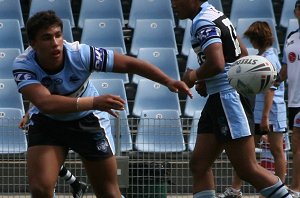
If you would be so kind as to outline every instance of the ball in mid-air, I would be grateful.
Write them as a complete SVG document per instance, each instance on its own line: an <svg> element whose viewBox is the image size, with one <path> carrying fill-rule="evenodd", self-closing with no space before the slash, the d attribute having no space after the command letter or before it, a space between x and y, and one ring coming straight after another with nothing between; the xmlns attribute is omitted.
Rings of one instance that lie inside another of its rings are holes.
<svg viewBox="0 0 300 198"><path fill-rule="evenodd" d="M256 55L248 55L250 56L245 56L235 61L230 69L229 68L228 75L229 83L239 92L245 94L255 94L263 92L271 87L275 80L277 76L277 72L275 68L265 57Z"/></svg>

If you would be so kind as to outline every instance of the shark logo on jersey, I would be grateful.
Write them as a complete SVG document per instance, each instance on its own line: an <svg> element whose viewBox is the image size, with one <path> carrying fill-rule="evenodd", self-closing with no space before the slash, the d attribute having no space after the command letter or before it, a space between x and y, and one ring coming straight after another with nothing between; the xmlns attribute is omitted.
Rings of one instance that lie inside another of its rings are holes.
<svg viewBox="0 0 300 198"><path fill-rule="evenodd" d="M94 48L94 54L95 58L94 56L95 64L94 62L95 70L101 71L99 70L102 70L104 65L105 55L104 49L100 48Z"/></svg>

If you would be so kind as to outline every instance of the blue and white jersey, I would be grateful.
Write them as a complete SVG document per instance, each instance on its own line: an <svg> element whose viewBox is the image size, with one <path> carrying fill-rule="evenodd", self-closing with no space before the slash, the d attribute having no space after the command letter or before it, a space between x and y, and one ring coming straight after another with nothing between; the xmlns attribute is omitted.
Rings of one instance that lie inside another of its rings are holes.
<svg viewBox="0 0 300 198"><path fill-rule="evenodd" d="M211 44L216 43L222 43L223 47L223 52L225 60L225 68L223 72L205 80L208 94L213 94L224 90L233 89L228 80L227 72L231 66L234 61L237 60L241 52L235 29L229 19L221 12L215 9L212 5L206 2L201 5L200 11L192 21L191 32L191 43L193 48L198 57L200 68L205 60L204 50Z"/></svg>
<svg viewBox="0 0 300 198"><path fill-rule="evenodd" d="M41 84L47 88L52 94L74 97L86 97L99 95L96 89L88 79L92 71L107 72L112 71L114 61L113 56L114 56L113 51L94 47L76 42L70 43L64 41L64 66L58 73L48 73L40 67L36 60L36 52L33 48L29 47L20 55L16 58L13 64L13 74L19 90L23 87L32 84ZM86 111L82 112L78 112L65 114L52 114L47 116L57 120L74 120L83 117L92 112L93 111ZM30 109L30 114L35 113L39 113L39 109L35 107ZM107 112L98 112L103 116L108 117Z"/></svg>
<svg viewBox="0 0 300 198"><path fill-rule="evenodd" d="M272 106L269 115L269 120L270 124L276 124L278 123L281 128L285 128L287 127L286 122L286 105L284 99L284 82L283 82L277 87L273 86L272 85L270 89L275 89L274 94ZM261 123L263 110L265 101L265 93L260 93L256 95L254 114L255 122L256 123ZM269 48L260 56L262 56L269 60L272 65L276 68L277 72L279 72L281 68L281 64L276 53L275 52L273 48Z"/></svg>

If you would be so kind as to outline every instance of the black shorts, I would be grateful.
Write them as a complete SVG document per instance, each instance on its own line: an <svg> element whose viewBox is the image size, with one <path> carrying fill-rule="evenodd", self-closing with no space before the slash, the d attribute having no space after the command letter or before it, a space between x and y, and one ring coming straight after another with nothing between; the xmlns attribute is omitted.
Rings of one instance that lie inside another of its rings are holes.
<svg viewBox="0 0 300 198"><path fill-rule="evenodd" d="M197 133L214 133L220 142L225 142L230 141L234 139L240 138L252 135L254 129L253 114L252 108L251 104L247 100L247 99L234 93L226 94L223 96L228 96L227 99L223 99L221 100L220 93L216 93L209 96L204 108L202 111L201 116L199 120ZM234 111L228 114L228 109L230 109L229 111L237 107ZM234 107L231 107L231 102ZM224 112L227 111L227 113Z"/></svg>
<svg viewBox="0 0 300 198"><path fill-rule="evenodd" d="M88 160L95 160L109 157L113 155L111 147L108 140L106 136L105 130L100 126L98 118L92 114L90 114L80 119L71 121L58 121L50 118L42 114L34 114L31 118L32 123L29 127L28 132L28 146L30 147L40 145L46 145L61 146L74 151L81 155L84 158Z"/></svg>
<svg viewBox="0 0 300 198"><path fill-rule="evenodd" d="M294 120L296 114L300 111L300 107L288 107L288 117L289 129L292 130L293 130Z"/></svg>

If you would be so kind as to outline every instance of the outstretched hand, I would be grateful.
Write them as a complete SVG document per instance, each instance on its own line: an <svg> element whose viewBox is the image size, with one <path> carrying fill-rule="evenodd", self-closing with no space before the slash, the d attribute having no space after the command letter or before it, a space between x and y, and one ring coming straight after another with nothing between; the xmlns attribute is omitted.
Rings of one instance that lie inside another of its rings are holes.
<svg viewBox="0 0 300 198"><path fill-rule="evenodd" d="M191 99L193 96L189 88L185 83L186 82L180 81L176 81L174 80L172 81L171 82L167 84L167 88L168 87L170 91L178 93L178 92L182 92L187 94Z"/></svg>
<svg viewBox="0 0 300 198"><path fill-rule="evenodd" d="M112 95L102 95L94 98L93 104L94 108L102 111L106 111L107 112L115 117L118 117L118 114L112 110L123 110L126 108L124 107L126 102L120 96Z"/></svg>
<svg viewBox="0 0 300 198"><path fill-rule="evenodd" d="M198 81L196 82L195 89L200 96L205 97L208 95L207 92L206 85L204 80L200 81Z"/></svg>

